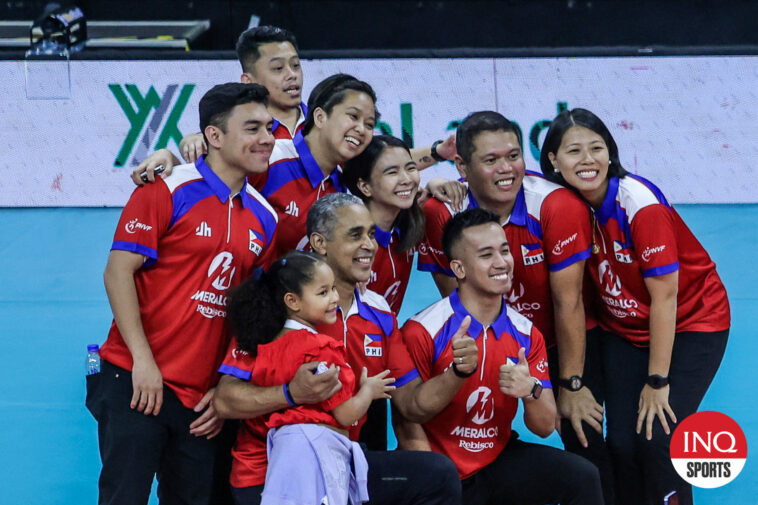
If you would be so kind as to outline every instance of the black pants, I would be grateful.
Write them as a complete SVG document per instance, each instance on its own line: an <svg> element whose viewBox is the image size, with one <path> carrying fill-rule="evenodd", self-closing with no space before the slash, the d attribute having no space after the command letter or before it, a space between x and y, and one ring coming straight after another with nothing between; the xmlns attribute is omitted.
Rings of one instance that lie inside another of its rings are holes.
<svg viewBox="0 0 758 505"><path fill-rule="evenodd" d="M492 463L462 482L463 488L463 504L468 505L543 505L547 504L576 505L595 505L603 503L599 476L597 468L587 460L574 454L548 446L528 443L518 440L515 431L507 446Z"/></svg>
<svg viewBox="0 0 758 505"><path fill-rule="evenodd" d="M598 469L600 476L603 495L605 505L615 505L615 500L613 467L610 453L603 434L597 432L586 422L582 423L583 430L588 443L586 448L581 445L569 420L563 419L561 425L561 438L566 450L585 458L594 464ZM601 344L602 332L601 328L595 328L587 332L584 370L582 375L584 383L592 392L595 399L600 405L604 405L605 397L605 370L604 370ZM559 387L557 381L560 375L557 345L547 351L550 375L556 400L563 390Z"/></svg>
<svg viewBox="0 0 758 505"><path fill-rule="evenodd" d="M165 386L163 392L163 403L159 416L145 415L129 407L133 392L131 372L102 361L101 373L87 377L87 407L98 422L98 433L100 453L103 466L99 481L99 504L127 504L142 505L147 504L154 475L158 480L158 495L161 505L184 504L206 505L212 502L214 464L217 447L215 439L209 440L189 434L189 426L200 414L183 406L172 390Z"/></svg>
<svg viewBox="0 0 758 505"><path fill-rule="evenodd" d="M615 465L617 503L621 505L657 505L663 503L663 496L676 490L680 505L692 504L692 487L679 477L670 461L669 448L671 436L664 433L659 421L655 419L652 440L647 441L644 426L641 435L635 434L639 396L648 374L649 349L636 347L614 334L604 333L602 340L602 357L607 370L613 370L605 376L607 441ZM719 332L682 332L676 334L671 359L669 404L679 421L696 412L721 362L726 346L729 330ZM675 426L669 422L672 434Z"/></svg>
<svg viewBox="0 0 758 505"><path fill-rule="evenodd" d="M365 451L369 468L368 476L369 505L457 505L461 503L461 484L455 466L446 456L434 452L400 451ZM260 505L263 485L245 488L232 488L232 494L237 505Z"/></svg>

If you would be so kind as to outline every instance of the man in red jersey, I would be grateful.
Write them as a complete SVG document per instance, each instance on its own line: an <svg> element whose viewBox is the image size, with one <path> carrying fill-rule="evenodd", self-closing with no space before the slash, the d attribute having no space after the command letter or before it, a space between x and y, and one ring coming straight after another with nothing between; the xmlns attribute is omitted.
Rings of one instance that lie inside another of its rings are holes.
<svg viewBox="0 0 758 505"><path fill-rule="evenodd" d="M553 432L556 409L548 372L547 357L541 333L529 319L508 306L503 296L511 288L514 266L513 257L498 215L482 209L471 209L452 217L444 228L442 246L459 286L447 297L414 316L403 326L403 337L422 380L429 381L445 375L457 378L457 390L447 404L433 415L414 420L422 422L431 449L446 455L456 464L463 488L463 502L469 504L520 503L603 504L598 471L590 462L576 455L550 447L520 441L510 427L518 407L518 398L523 400L525 425L536 434L544 438ZM464 360L454 355L455 344L461 337L457 329L465 318L470 319L467 335L476 342L478 353L476 368L470 371L462 369Z"/></svg>
<svg viewBox="0 0 758 505"><path fill-rule="evenodd" d="M457 129L458 152L455 163L468 182L468 193L462 208L481 208L497 213L510 245L514 263L514 281L507 295L509 305L534 323L544 337L553 382L560 388L556 390L558 409L562 419L561 437L566 449L586 457L600 468L606 501L613 502L613 479L610 458L603 437L603 396L593 369L594 346L587 345L589 359L585 359L585 328L589 330L586 342L595 343L598 330L592 330L592 319L586 325L582 291L585 262L590 255L590 217L586 205L571 191L545 179L541 174L527 171L522 149L521 131L497 111L483 111L470 114ZM458 285L441 246L442 230L456 210L434 198L425 203L426 229L425 240L419 247L418 269L431 272L442 295L447 297Z"/></svg>
<svg viewBox="0 0 758 505"><path fill-rule="evenodd" d="M367 367L369 375L390 368L399 391L405 390L403 411L420 414L436 410L438 401L450 386L448 377L429 382L418 388L420 381L402 341L395 318L383 297L371 291L360 293L354 286L368 279L377 246L373 237L376 225L360 199L348 194L337 193L327 195L315 203L308 213L308 228L312 250L323 255L334 272L337 289L340 297L338 319L334 324L317 328L319 332L334 337L346 345L349 365L355 370ZM308 398L294 382L288 384L289 400L282 386L268 388L258 387L250 382L254 359L231 345L220 371L223 375L214 402L222 417L244 419L233 453L234 459L231 480L235 497L240 503L252 504L259 503L266 473L266 429L260 416L301 403L315 403L319 398ZM428 452L368 450L365 455L369 464L368 485L371 504L460 504L460 484L453 466L445 456ZM472 367L477 352L470 339L461 338L455 352L466 360L465 366ZM360 431L367 431L363 418L350 432L351 438L357 439Z"/></svg>
<svg viewBox="0 0 758 505"><path fill-rule="evenodd" d="M215 453L215 437L222 425L211 402L217 379L216 370L228 341L225 325L226 290L248 276L255 266L264 264L277 227L277 215L260 194L245 181L249 175L266 170L274 141L271 131L272 118L266 107L268 92L261 85L236 83L214 86L200 101L200 124L210 149L193 164L179 166L169 177L135 190L121 215L104 277L115 320L102 350L102 373L88 377L87 406L98 422L98 433L103 466L99 481L100 503L147 503L153 479L157 474L160 501L205 504L210 502Z"/></svg>

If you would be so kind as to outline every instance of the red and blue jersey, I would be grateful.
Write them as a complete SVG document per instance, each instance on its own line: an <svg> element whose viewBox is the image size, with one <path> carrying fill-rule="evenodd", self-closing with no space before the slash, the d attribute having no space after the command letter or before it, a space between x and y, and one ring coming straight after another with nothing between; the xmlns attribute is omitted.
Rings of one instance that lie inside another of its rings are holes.
<svg viewBox="0 0 758 505"><path fill-rule="evenodd" d="M542 175L527 171L509 218L503 225L514 260L514 280L512 288L507 297L510 306L530 319L542 332L548 347L555 345L555 330L553 304L550 286L550 272L558 271L590 257L590 225L589 212L585 204L569 190L546 180ZM442 250L442 233L445 225L455 212L450 206L435 199L429 199L424 206L426 221L425 239L419 247L418 269L423 271L438 272L453 277L449 263ZM469 192L463 204L464 209L475 208L479 206L473 194Z"/></svg>
<svg viewBox="0 0 758 505"><path fill-rule="evenodd" d="M355 290L354 301L347 312L343 312L341 308L337 310L337 320L331 325L322 324L317 327L317 331L341 340L347 350L347 361L354 370L360 370L365 366L370 377L387 369L391 370L390 376L396 379L394 385L399 388L419 376L405 348L398 326L396 318L384 298L375 292L368 290L362 294ZM350 439L357 440L361 428L365 422L367 416L363 416L355 427L350 428Z"/></svg>
<svg viewBox="0 0 758 505"><path fill-rule="evenodd" d="M293 139L293 132L290 131L288 127L275 118L274 117L272 128L272 135L277 139ZM294 135L302 131L307 114L307 108L306 104L301 102L300 107L300 113L295 126Z"/></svg>
<svg viewBox="0 0 758 505"><path fill-rule="evenodd" d="M676 320L676 332L695 331L710 332L726 330L730 325L730 311L725 289L708 254L658 188L644 178L634 175L628 175L622 178L610 178L605 200L595 212L598 236L595 240L600 249L588 262L589 272L602 302L602 310L599 315L601 326L640 346L649 346L650 296L645 284L644 278L679 272Z"/></svg>
<svg viewBox="0 0 758 505"><path fill-rule="evenodd" d="M475 319L463 305L456 290L449 296L432 305L406 322L401 331L415 366L422 379L427 381L443 373L453 363L452 338L467 315L472 317L467 334L477 342L479 359L477 371L464 384L449 404L432 419L423 425L432 450L446 455L456 464L461 480L469 477L495 460L508 443L511 435L511 423L517 411L518 400L501 392L498 384L500 366L507 362L517 364L519 348L524 347L531 375L538 378L546 388L551 388L544 340L539 330L525 317L503 303L501 313L491 325L486 326Z"/></svg>
<svg viewBox="0 0 758 505"><path fill-rule="evenodd" d="M401 387L419 376L407 351L395 317L383 297L369 290L361 295L356 289L354 300L347 313L338 308L338 320L332 325L318 325L318 332L341 342L347 351L347 362L357 375L365 366L370 377L387 369L391 370L391 376L396 379L395 386ZM246 487L264 484L266 470L266 437L267 431L264 418L247 419L242 423L234 450L231 482L234 487ZM252 379L256 359L238 349L234 342L229 347L225 360L219 372L247 381ZM348 431L351 440L357 440L361 428L365 422L366 415ZM354 389L349 391L352 396L361 386L356 380Z"/></svg>
<svg viewBox="0 0 758 505"><path fill-rule="evenodd" d="M340 168L335 168L330 175L325 176L309 149L302 134L298 133L293 140L280 139L276 140L274 149L269 161L269 171L251 178L251 182L269 202L279 214L279 227L276 246L278 256L294 249L301 249L307 244L306 229L306 221L308 210L316 200L329 193L346 192L346 188L342 182Z"/></svg>
<svg viewBox="0 0 758 505"><path fill-rule="evenodd" d="M396 228L388 232L376 226L375 237L378 247L372 267L370 279L367 288L382 295L385 299L394 313L398 313L405 295L414 259L415 248L401 253L398 249L399 245L399 230Z"/></svg>
<svg viewBox="0 0 758 505"><path fill-rule="evenodd" d="M202 156L195 163L176 167L170 176L136 189L122 212L111 249L131 252L145 256L145 263L134 275L143 329L165 384L172 389L186 407L192 408L217 381L216 370L227 344L227 333L225 326L227 290L248 277L254 268L270 260L269 247L277 227L277 214L259 193L248 184L239 195L232 195L230 190L205 162ZM114 320L100 355L115 366L132 370L132 357Z"/></svg>

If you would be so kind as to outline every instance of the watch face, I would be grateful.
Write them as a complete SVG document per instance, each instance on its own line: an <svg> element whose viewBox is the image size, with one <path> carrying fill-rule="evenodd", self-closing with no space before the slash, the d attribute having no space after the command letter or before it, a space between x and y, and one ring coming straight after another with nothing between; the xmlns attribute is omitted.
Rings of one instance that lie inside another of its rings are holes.
<svg viewBox="0 0 758 505"><path fill-rule="evenodd" d="M570 390L573 391L577 391L582 388L582 381L581 377L575 376L574 376L569 379L570 381Z"/></svg>

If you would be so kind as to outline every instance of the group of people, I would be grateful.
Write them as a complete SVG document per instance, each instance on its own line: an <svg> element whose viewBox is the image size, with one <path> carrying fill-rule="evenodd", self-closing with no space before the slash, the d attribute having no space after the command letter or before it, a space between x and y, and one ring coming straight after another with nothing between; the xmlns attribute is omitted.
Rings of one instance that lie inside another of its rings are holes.
<svg viewBox="0 0 758 505"><path fill-rule="evenodd" d="M242 33L237 46L243 81L215 86L199 101L200 133L181 140L182 164L167 149L154 153L131 174L138 187L120 217L104 278L115 320L102 350L102 372L87 378L87 405L97 421L101 456L100 503L146 503L154 475L161 503L422 504L659 504L674 491L681 504L692 503L691 488L676 474L667 453L674 424L697 410L724 354L730 324L727 296L711 259L655 185L624 170L613 137L600 119L584 108L564 111L551 123L542 148L540 173L526 171L520 129L500 113L488 110L469 114L451 138L414 150L395 137L373 134L379 115L372 86L348 74L334 74L316 85L305 105L301 102L302 74L295 39L286 29L259 26ZM414 257L420 270L431 272L442 299L399 326L396 316L406 296ZM510 427L521 399L526 428L544 438L558 428L566 450L525 442ZM455 161L461 181L434 180L421 189L419 171L444 158ZM399 449L386 451L387 398ZM159 164L167 169L161 178L152 173Z"/></svg>

